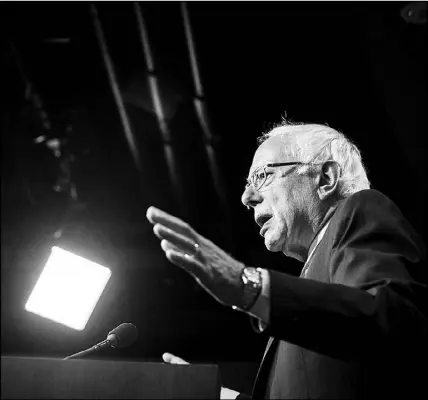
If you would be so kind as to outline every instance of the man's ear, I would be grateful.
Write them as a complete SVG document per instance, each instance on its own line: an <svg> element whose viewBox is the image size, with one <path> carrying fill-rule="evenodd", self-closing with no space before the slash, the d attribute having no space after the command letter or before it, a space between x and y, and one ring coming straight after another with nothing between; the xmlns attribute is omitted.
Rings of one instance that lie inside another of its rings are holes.
<svg viewBox="0 0 428 400"><path fill-rule="evenodd" d="M339 164L335 161L326 161L322 166L321 172L319 177L317 193L320 199L320 200L324 200L333 195L336 191L337 186L341 175L341 168Z"/></svg>

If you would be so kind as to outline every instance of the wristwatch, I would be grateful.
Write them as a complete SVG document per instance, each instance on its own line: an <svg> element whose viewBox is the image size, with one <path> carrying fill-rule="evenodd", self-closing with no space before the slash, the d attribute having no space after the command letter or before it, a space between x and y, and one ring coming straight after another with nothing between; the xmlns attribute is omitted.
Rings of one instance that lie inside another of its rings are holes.
<svg viewBox="0 0 428 400"><path fill-rule="evenodd" d="M243 303L238 307L234 307L234 309L239 309L243 311L247 311L251 309L256 302L259 295L260 295L262 287L262 272L261 268L250 267L246 267L242 270L241 277L241 282L242 280L244 294L243 299Z"/></svg>

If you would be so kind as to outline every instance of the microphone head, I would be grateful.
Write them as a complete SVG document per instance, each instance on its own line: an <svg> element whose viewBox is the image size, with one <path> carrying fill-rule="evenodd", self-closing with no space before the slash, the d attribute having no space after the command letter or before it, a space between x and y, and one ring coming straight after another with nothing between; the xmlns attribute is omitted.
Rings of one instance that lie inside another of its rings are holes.
<svg viewBox="0 0 428 400"><path fill-rule="evenodd" d="M123 323L108 333L108 339L112 335L114 336L114 340L112 340L111 346L115 348L121 348L126 347L134 343L138 336L138 331L136 327L131 323Z"/></svg>

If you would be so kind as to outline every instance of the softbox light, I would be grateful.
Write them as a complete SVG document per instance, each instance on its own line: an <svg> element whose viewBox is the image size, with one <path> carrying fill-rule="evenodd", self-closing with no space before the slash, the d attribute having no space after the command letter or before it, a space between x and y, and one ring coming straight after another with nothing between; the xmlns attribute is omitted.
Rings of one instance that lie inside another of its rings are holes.
<svg viewBox="0 0 428 400"><path fill-rule="evenodd" d="M30 312L57 322L77 330L83 330L89 319L111 275L110 269L58 247L54 246L50 256L25 306L26 310Z"/></svg>

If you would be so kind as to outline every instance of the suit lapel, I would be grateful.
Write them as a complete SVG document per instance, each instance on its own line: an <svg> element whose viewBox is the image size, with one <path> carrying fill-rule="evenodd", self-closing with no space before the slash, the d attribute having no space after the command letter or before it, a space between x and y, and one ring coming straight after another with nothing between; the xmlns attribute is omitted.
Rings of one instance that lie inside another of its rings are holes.
<svg viewBox="0 0 428 400"><path fill-rule="evenodd" d="M267 344L265 352L256 377L255 382L253 389L252 398L264 398L265 396L266 387L268 380L268 375L270 372L270 368L272 363L272 359L275 353L279 343L279 340L274 338L275 337L270 337Z"/></svg>

